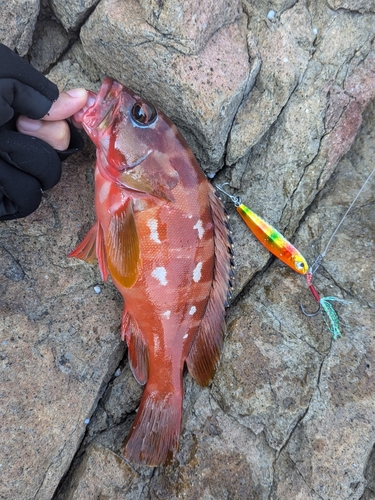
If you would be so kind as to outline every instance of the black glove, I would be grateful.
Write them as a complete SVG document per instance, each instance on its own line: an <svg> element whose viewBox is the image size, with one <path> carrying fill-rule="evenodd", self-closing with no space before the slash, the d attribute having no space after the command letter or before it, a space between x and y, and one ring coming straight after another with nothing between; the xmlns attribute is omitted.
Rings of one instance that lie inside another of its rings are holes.
<svg viewBox="0 0 375 500"><path fill-rule="evenodd" d="M40 119L47 114L53 102L57 99L59 94L57 86L46 78L34 68L4 45L0 44L0 220L6 220L24 217L33 212L40 205L42 191L51 188L59 181L61 174L61 160L66 158L72 153L82 149L83 141L78 131L69 123L71 134L71 140L68 150L62 152L56 151L47 143L39 139L17 132L15 124L17 118L21 113L32 119Z"/></svg>

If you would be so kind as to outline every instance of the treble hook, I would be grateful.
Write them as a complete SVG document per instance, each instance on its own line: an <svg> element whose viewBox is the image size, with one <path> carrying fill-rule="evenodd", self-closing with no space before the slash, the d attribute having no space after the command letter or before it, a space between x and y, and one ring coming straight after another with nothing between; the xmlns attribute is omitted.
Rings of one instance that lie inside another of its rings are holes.
<svg viewBox="0 0 375 500"><path fill-rule="evenodd" d="M318 292L315 287L312 283L312 274L310 270L306 275L308 286L312 294L319 305L317 311L310 313L306 312L305 308L303 307L302 303L300 303L300 307L303 314L308 317L312 317L317 315L320 311L321 310L321 306L320 297Z"/></svg>

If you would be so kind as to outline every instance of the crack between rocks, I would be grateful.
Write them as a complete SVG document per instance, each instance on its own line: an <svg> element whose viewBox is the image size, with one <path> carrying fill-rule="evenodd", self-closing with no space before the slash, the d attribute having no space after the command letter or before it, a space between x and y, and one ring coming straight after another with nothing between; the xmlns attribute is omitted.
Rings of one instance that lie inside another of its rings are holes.
<svg viewBox="0 0 375 500"><path fill-rule="evenodd" d="M38 496L40 491L44 484L46 478L53 464L58 461L58 460L61 456L70 440L77 430L78 426L76 424L73 430L65 441L65 442L62 448L58 454L56 458L54 458L53 462L51 462L44 474L40 485L34 497L35 499Z"/></svg>
<svg viewBox="0 0 375 500"><path fill-rule="evenodd" d="M321 495L317 493L315 489L311 487L304 477L304 476L297 466L296 464L290 456L288 453L289 458L293 464L296 470L302 479L305 484L306 484L310 491L312 491L319 499L324 500L326 500Z"/></svg>
<svg viewBox="0 0 375 500"><path fill-rule="evenodd" d="M65 472L58 483L52 496L51 500L57 500L60 496L60 492L64 491L66 486L71 484L73 474L79 465L87 448L95 439L91 440L87 446L85 443L89 433L89 426L87 425L81 439L77 445L76 450ZM101 395L96 404L92 409L91 413L88 418L91 419L97 410L99 405L107 391L115 376L116 371L120 368L123 361L122 357L106 384L101 384L98 391ZM109 429L107 428L102 431L97 433L97 436ZM114 452L116 454L123 460L123 457ZM66 443L70 440L67 438Z"/></svg>
<svg viewBox="0 0 375 500"><path fill-rule="evenodd" d="M7 249L4 245L1 245L1 247L9 256L16 265L16 266L20 268L23 274L23 275L22 282L26 276L27 279L30 279L30 277L23 268L21 264L17 258L13 255L11 251Z"/></svg>
<svg viewBox="0 0 375 500"><path fill-rule="evenodd" d="M292 428L289 434L282 445L277 451L276 449L276 455L275 460L273 465L273 469L274 467L281 454L289 443L296 429L305 417L309 410L310 403L313 396L313 394L312 394L309 400L308 404L305 409L299 417L298 417L296 422Z"/></svg>

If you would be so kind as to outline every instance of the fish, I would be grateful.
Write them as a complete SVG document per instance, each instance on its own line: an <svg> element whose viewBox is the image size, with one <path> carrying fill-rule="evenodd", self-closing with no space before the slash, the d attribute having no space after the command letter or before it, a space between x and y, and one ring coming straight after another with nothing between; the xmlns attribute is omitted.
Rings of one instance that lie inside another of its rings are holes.
<svg viewBox="0 0 375 500"><path fill-rule="evenodd" d="M307 261L298 249L283 236L280 232L245 205L238 196L231 195L224 190L222 185L216 185L217 189L231 199L235 206L236 210L253 234L267 250L292 269L299 274L305 275L309 268Z"/></svg>
<svg viewBox="0 0 375 500"><path fill-rule="evenodd" d="M170 463L177 453L181 428L183 393L183 375L185 364L192 378L202 387L210 385L217 367L226 330L225 317L233 263L227 216L221 202L178 129L166 115L138 95L115 80L105 77L97 95L90 91L88 105L74 116L75 121L80 123L96 147L95 184L95 200L96 222L83 240L69 255L90 263L97 259L102 278L105 282L109 275L124 301L120 336L127 342L129 363L136 380L145 387L136 416L122 449L123 456L132 463L154 466Z"/></svg>

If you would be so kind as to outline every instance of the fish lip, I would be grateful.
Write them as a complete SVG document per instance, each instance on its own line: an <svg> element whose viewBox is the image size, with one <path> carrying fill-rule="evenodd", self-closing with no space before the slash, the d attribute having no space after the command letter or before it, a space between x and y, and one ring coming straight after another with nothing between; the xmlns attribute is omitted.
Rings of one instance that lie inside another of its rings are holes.
<svg viewBox="0 0 375 500"><path fill-rule="evenodd" d="M123 87L121 84L109 77L105 77L97 95L90 92L89 97L94 97L95 99L91 106L85 111L83 119L83 124L87 131L97 129L105 120L108 115L118 103Z"/></svg>

